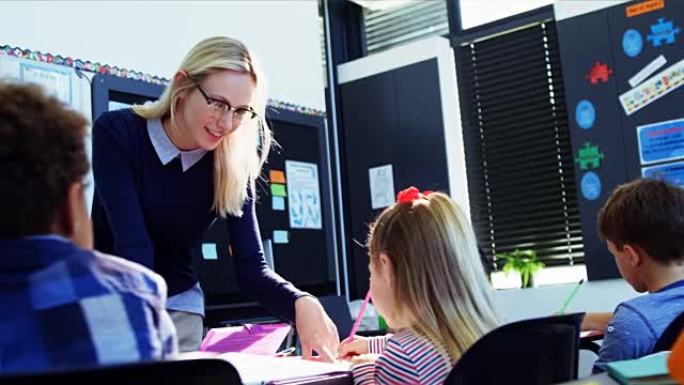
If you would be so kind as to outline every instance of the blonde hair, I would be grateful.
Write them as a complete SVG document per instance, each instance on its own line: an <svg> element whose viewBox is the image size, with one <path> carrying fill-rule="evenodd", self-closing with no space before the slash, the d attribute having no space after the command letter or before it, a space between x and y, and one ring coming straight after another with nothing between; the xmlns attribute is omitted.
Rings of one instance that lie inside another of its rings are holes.
<svg viewBox="0 0 684 385"><path fill-rule="evenodd" d="M164 91L159 100L152 104L134 106L133 110L144 119L162 119L168 117L175 119L176 107L179 97L196 86L195 82L188 78L198 79L222 70L231 70L250 74L256 86L251 104L258 114L257 118L244 121L240 128L222 140L214 151L214 197L212 209L222 216L229 214L236 216L242 215L242 207L247 197L247 186L251 186L252 194L255 194L254 184L260 173L262 165L266 161L271 144L272 136L265 119L266 98L265 78L256 67L252 56L246 46L239 41L228 37L213 37L201 41L190 50L181 63L180 69L190 75L179 80L174 78Z"/></svg>
<svg viewBox="0 0 684 385"><path fill-rule="evenodd" d="M497 326L498 320L494 310L490 287L480 259L473 232L466 216L458 206L445 194L433 192L410 203L397 203L383 211L372 226L368 241L368 247L372 263L376 263L380 253L385 253L391 261L397 314L409 320L411 329L430 340L434 345L445 350L453 364L478 339Z"/></svg>

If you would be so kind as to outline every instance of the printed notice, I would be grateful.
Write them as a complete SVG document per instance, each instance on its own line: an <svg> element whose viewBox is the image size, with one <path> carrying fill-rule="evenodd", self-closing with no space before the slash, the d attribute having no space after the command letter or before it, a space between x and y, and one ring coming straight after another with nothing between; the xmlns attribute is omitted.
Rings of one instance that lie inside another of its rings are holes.
<svg viewBox="0 0 684 385"><path fill-rule="evenodd" d="M285 165L285 169L288 191L289 219L291 228L308 229L322 229L321 205L317 164L313 163L286 160Z"/></svg>

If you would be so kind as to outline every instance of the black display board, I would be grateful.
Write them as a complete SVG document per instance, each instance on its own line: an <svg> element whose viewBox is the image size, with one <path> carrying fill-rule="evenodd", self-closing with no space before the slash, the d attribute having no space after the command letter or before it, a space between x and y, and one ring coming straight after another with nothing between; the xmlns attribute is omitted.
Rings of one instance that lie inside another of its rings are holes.
<svg viewBox="0 0 684 385"><path fill-rule="evenodd" d="M618 278L619 273L611 256L597 234L596 217L599 209L616 186L649 173L648 167L663 165L669 167L684 154L684 87L684 73L681 62L684 58L684 38L680 30L684 22L684 0L652 0L629 2L557 22L566 98L576 171L585 253L589 279ZM648 174L664 178L680 185L684 184L684 165L677 167L676 162L672 172ZM645 154L670 153L666 157L654 155L653 161L642 161L638 135L639 127L652 145L643 147Z"/></svg>
<svg viewBox="0 0 684 385"><path fill-rule="evenodd" d="M369 168L392 165L394 192L413 185L423 190L449 192L448 168L443 123L437 59L431 59L341 84L340 88L343 125L344 153L346 158L345 187L346 205L350 238L348 242L350 298L363 298L368 288L368 258L365 249L356 244L352 238L364 244L368 233L369 225L382 209L372 209Z"/></svg>

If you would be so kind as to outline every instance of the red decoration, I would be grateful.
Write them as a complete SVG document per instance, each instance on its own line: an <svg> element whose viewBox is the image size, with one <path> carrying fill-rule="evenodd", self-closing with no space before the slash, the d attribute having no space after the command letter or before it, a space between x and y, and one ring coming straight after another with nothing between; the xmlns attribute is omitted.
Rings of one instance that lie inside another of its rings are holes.
<svg viewBox="0 0 684 385"><path fill-rule="evenodd" d="M425 199L428 195L432 193L432 191L426 190L421 193L419 189L413 186L405 189L401 191L397 194L397 201L400 203L411 203L418 199Z"/></svg>
<svg viewBox="0 0 684 385"><path fill-rule="evenodd" d="M586 77L592 84L596 84L600 81L604 83L608 82L609 77L614 72L609 68L607 64L604 64L597 61L594 66L591 67Z"/></svg>

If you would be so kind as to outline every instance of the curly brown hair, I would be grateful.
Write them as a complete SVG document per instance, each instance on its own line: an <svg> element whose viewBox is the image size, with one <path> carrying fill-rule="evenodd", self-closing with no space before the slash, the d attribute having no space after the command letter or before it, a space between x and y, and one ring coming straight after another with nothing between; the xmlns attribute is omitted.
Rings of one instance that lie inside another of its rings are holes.
<svg viewBox="0 0 684 385"><path fill-rule="evenodd" d="M65 203L70 185L83 179L89 168L85 147L85 139L87 120L79 114L71 110L55 97L49 96L38 86L5 82L0 82L0 238L16 238L29 235L49 233L59 208Z"/></svg>
<svg viewBox="0 0 684 385"><path fill-rule="evenodd" d="M639 179L624 185L618 186L598 213L597 220L598 231L601 239L611 241L621 251L626 244L639 246L653 259L663 264L680 261L684 258L684 190L660 180L652 179Z"/></svg>

